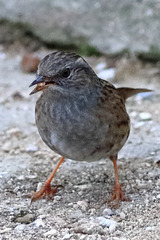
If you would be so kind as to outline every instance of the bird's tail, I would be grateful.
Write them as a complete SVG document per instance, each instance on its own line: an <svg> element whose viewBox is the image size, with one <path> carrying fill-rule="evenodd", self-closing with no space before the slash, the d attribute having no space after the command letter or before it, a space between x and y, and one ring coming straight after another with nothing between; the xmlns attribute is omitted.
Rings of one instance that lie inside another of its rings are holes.
<svg viewBox="0 0 160 240"><path fill-rule="evenodd" d="M140 88L141 89L137 88L125 88L121 87L123 88L117 88L118 91L120 96L125 100L130 97L139 93L144 92L152 92L152 90Z"/></svg>

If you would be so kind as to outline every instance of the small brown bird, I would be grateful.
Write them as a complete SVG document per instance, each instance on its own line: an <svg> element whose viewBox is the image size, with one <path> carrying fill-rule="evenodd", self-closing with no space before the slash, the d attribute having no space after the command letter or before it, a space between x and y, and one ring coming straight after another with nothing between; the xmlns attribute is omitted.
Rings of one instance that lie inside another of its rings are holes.
<svg viewBox="0 0 160 240"><path fill-rule="evenodd" d="M125 196L118 178L117 163L118 153L125 143L129 135L130 129L130 120L125 107L125 102L127 98L138 93L151 91L147 89L116 88L110 83L99 78L85 60L75 53L63 52L58 51L50 54L43 58L38 67L37 78L30 86L37 85L35 89L30 93L33 94L39 91L43 91L36 104L35 114L36 116L36 122L40 135L45 143L54 151L62 156L55 170L54 170L45 184L38 192L33 193L31 197L32 201L36 200L43 197L51 197L56 193L57 189L52 189L50 184L57 170L66 157L67 158L78 161L96 161L109 157L113 163L115 174L115 182L110 201L114 201L114 205L118 206L121 200L125 201L129 200Z"/></svg>

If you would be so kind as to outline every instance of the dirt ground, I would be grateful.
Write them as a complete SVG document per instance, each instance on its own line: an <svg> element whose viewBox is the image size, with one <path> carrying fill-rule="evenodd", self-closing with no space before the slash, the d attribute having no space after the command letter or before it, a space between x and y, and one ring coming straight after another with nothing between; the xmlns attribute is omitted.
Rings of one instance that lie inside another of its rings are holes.
<svg viewBox="0 0 160 240"><path fill-rule="evenodd" d="M114 175L112 163L107 159L94 163L78 162L67 160L60 168L54 180L52 185L61 185L53 200L48 201L44 199L30 204L29 194L42 185L60 157L53 152L42 142L35 126L34 109L38 95L29 96L29 85L35 78L35 74L26 74L21 71L20 64L22 57L22 53L9 52L0 48L0 55L0 149L0 239L17 239L27 239L84 240L115 240L160 239L160 70L159 65L142 64L137 61L121 59L117 65L117 72L113 82L117 86L147 87L156 91L152 93L136 95L127 101L127 109L131 117L132 127L130 136L125 146L119 154L119 172L120 180L131 202L123 202L119 208L115 210L110 208L105 202L109 197L114 181ZM93 67L105 59L86 58ZM42 56L47 55L45 50L36 53Z"/></svg>

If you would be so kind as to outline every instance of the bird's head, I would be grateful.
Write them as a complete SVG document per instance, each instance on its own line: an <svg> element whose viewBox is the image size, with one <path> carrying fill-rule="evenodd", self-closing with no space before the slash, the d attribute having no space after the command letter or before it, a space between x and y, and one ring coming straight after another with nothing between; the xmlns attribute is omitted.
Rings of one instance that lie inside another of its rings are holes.
<svg viewBox="0 0 160 240"><path fill-rule="evenodd" d="M77 90L88 86L94 81L97 77L93 70L92 69L84 59L78 55L74 53L64 52L53 52L42 59L38 67L37 76L36 80L33 81L30 86L37 85L36 88L29 94L33 94L37 92L45 89L49 87L59 86L63 88L76 88Z"/></svg>

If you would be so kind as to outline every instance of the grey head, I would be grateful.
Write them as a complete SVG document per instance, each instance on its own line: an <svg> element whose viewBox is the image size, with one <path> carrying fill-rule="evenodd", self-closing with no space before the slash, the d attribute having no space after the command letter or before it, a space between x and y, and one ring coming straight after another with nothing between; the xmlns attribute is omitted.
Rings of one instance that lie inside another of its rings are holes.
<svg viewBox="0 0 160 240"><path fill-rule="evenodd" d="M39 91L44 90L44 89L49 87L50 86L57 85L65 88L69 88L73 87L77 89L80 89L84 87L88 87L90 85L94 84L94 83L98 78L94 71L92 69L84 59L80 56L74 53L67 52L61 51L63 52L57 51L59 52L54 52L49 54L41 60L40 65L39 63L37 74L37 78L30 86L36 85L37 83L37 87L30 93L32 94Z"/></svg>

